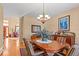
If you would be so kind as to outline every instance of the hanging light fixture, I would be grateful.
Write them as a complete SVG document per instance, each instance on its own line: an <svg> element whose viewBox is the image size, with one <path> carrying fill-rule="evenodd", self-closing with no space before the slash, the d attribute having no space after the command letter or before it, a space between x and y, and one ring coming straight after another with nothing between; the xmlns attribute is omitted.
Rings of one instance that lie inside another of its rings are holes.
<svg viewBox="0 0 79 59"><path fill-rule="evenodd" d="M45 13L44 6L45 8L44 4L44 0L43 1L43 14L38 16L37 19L41 21L43 24L48 20L51 18L47 15Z"/></svg>

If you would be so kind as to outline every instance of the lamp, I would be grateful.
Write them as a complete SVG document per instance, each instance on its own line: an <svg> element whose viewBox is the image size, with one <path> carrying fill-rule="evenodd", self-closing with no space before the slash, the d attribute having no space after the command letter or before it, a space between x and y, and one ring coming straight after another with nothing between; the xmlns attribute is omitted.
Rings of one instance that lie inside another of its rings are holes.
<svg viewBox="0 0 79 59"><path fill-rule="evenodd" d="M37 19L41 21L43 24L48 20L51 18L47 15L45 15L44 6L44 0L43 1L43 14L38 16Z"/></svg>

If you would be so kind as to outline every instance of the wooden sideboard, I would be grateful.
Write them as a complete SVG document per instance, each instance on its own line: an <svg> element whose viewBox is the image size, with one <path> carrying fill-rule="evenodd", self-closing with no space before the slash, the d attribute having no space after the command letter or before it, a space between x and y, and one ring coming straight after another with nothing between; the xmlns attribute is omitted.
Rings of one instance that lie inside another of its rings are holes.
<svg viewBox="0 0 79 59"><path fill-rule="evenodd" d="M52 39L57 40L57 37L62 37L66 38L66 43L67 43L71 46L75 44L75 36L73 35L52 35Z"/></svg>

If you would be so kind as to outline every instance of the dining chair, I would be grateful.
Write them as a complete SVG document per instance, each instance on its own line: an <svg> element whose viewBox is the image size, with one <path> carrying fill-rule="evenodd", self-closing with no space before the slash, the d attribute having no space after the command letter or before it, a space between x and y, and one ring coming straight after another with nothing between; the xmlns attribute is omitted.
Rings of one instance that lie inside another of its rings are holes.
<svg viewBox="0 0 79 59"><path fill-rule="evenodd" d="M57 41L62 44L65 44L66 42L66 37L57 37Z"/></svg>
<svg viewBox="0 0 79 59"><path fill-rule="evenodd" d="M34 50L33 46L31 42L28 40L27 39L23 40L25 41L26 50L27 49L29 54L33 56L39 56L43 54L45 52L41 50L42 51L38 51Z"/></svg>
<svg viewBox="0 0 79 59"><path fill-rule="evenodd" d="M75 49L72 55L70 56L79 56L79 44L75 43L77 44L73 45L73 46Z"/></svg>
<svg viewBox="0 0 79 59"><path fill-rule="evenodd" d="M57 37L57 40L55 41L61 42L59 41L63 38L61 37Z"/></svg>
<svg viewBox="0 0 79 59"><path fill-rule="evenodd" d="M64 47L64 48L60 50L60 51L55 54L55 55L60 56L71 56L74 51L75 48L71 47L72 48L68 48Z"/></svg>

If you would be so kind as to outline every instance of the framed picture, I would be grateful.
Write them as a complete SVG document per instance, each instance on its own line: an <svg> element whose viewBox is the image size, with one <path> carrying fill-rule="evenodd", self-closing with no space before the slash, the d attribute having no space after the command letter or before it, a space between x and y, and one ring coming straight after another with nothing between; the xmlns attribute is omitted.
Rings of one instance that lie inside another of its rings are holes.
<svg viewBox="0 0 79 59"><path fill-rule="evenodd" d="M68 15L63 17L62 17L58 19L58 26L59 30L64 31L69 31L70 29L70 16Z"/></svg>
<svg viewBox="0 0 79 59"><path fill-rule="evenodd" d="M32 33L36 33L40 31L41 31L41 26L39 25L31 25L31 29Z"/></svg>

